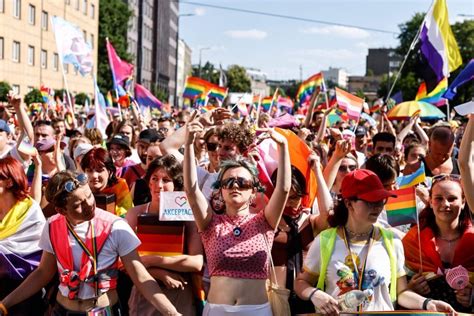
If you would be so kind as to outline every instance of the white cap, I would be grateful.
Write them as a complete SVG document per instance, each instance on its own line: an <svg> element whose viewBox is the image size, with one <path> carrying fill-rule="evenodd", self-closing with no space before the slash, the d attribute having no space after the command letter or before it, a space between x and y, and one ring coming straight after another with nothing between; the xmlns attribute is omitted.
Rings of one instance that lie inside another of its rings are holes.
<svg viewBox="0 0 474 316"><path fill-rule="evenodd" d="M93 147L91 144L87 143L82 143L76 146L78 147L75 148L73 153L74 159L82 155L84 155L92 149Z"/></svg>

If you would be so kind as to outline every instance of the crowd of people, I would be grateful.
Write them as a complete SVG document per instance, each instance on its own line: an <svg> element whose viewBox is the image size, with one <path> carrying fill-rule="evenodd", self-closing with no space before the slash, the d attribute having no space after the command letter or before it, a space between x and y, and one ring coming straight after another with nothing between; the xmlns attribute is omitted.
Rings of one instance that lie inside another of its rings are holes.
<svg viewBox="0 0 474 316"><path fill-rule="evenodd" d="M416 115L408 121L390 122L382 110L377 116L377 125L370 121L326 123L329 110L309 108L305 115L293 115L285 109L243 117L233 108L217 107L211 111L183 109L146 121L134 111L122 108L122 114L110 115L110 124L104 132L87 124L88 113L74 115L66 120L63 109L31 114L18 96L11 93L0 123L0 315L159 315L254 316L322 314L335 315L346 312L412 310L424 310L448 313L474 313L474 230L473 226L474 192L474 115L445 122L423 121ZM396 196L397 177L418 172L423 167L426 179L416 185L418 224L390 225L385 207L388 199ZM162 192L184 191L195 221L165 221L160 217ZM283 312L271 304L269 283L288 290L285 299L290 309ZM302 158L298 146L310 153Z"/></svg>

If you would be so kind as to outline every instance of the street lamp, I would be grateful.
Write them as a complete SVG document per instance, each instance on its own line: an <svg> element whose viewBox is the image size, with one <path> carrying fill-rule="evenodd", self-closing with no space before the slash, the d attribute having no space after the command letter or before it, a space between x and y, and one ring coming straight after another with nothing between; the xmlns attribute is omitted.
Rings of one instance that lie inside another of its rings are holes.
<svg viewBox="0 0 474 316"><path fill-rule="evenodd" d="M210 47L203 47L205 48L200 48L199 51L199 77L201 77L201 68L202 52L204 50L209 50L212 48Z"/></svg>

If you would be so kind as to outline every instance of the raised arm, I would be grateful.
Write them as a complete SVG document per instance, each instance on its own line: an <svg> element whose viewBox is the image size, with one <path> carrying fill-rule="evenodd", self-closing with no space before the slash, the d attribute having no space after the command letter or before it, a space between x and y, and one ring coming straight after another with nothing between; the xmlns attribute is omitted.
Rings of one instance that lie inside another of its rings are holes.
<svg viewBox="0 0 474 316"><path fill-rule="evenodd" d="M311 124L312 120L313 112L316 102L315 102L318 95L317 93L313 93L310 100L310 105L308 110L306 114L304 125L307 128L309 128Z"/></svg>
<svg viewBox="0 0 474 316"><path fill-rule="evenodd" d="M463 185L465 197L468 205L474 214L474 114L471 114L462 139L459 152L458 160L461 176L461 180Z"/></svg>
<svg viewBox="0 0 474 316"><path fill-rule="evenodd" d="M280 221L291 187L291 165L289 153L288 143L285 137L274 130L270 130L269 133L270 137L278 144L279 150L279 156L277 174L277 179L275 187L271 197L269 200L267 205L264 210L265 217L267 221L272 228L276 227Z"/></svg>
<svg viewBox="0 0 474 316"><path fill-rule="evenodd" d="M398 143L403 143L403 141L404 139L413 128L417 119L420 116L416 115L412 117L411 117L408 124L397 134L396 138Z"/></svg>
<svg viewBox="0 0 474 316"><path fill-rule="evenodd" d="M333 201L329 190L325 181L323 173L320 166L320 158L317 154L313 153L308 159L310 165L316 176L317 188L317 200L319 212L319 215L315 216L315 221L318 231L321 231L327 227L327 218L330 212L333 208Z"/></svg>
<svg viewBox="0 0 474 316"><path fill-rule="evenodd" d="M183 166L183 170L184 186L187 198L193 212L194 218L199 231L203 231L206 229L212 218L212 212L204 195L201 191L198 184L197 178L196 163L194 149L194 140L197 134L201 133L203 130L203 125L198 121L197 112L196 110L192 115L190 121L186 124L185 148Z"/></svg>
<svg viewBox="0 0 474 316"><path fill-rule="evenodd" d="M36 154L32 156L32 159L35 166L34 173L31 185L30 194L31 196L36 202L41 203L42 197L42 163L41 158L39 154L35 148L35 150Z"/></svg>
<svg viewBox="0 0 474 316"><path fill-rule="evenodd" d="M179 148L181 148L185 142L186 130L186 126L183 126L162 141L159 146L162 153L165 155L169 154L174 156L179 162L183 162L183 155L179 152Z"/></svg>
<svg viewBox="0 0 474 316"><path fill-rule="evenodd" d="M337 174L339 168L343 158L350 152L351 146L348 140L340 140L336 142L336 147L323 173L328 188L332 188L336 178Z"/></svg>

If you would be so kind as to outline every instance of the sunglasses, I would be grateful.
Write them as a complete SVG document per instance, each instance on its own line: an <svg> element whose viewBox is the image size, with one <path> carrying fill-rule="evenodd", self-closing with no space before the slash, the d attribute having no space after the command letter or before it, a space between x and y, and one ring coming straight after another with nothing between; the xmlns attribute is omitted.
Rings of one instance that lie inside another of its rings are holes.
<svg viewBox="0 0 474 316"><path fill-rule="evenodd" d="M83 185L87 184L88 180L88 178L86 174L82 173L75 176L77 177L64 183L64 190L69 193L73 192L75 190L80 186L78 185Z"/></svg>
<svg viewBox="0 0 474 316"><path fill-rule="evenodd" d="M222 179L221 182L221 188L226 189L232 189L235 185L236 184L239 189L243 189L245 190L253 188L254 186L253 180L246 179L241 177L229 177L231 178Z"/></svg>
<svg viewBox="0 0 474 316"><path fill-rule="evenodd" d="M218 143L213 143L207 142L209 143L206 143L207 150L212 152L216 150L218 146Z"/></svg>
<svg viewBox="0 0 474 316"><path fill-rule="evenodd" d="M432 186L437 182L445 180L460 182L461 178L461 176L460 175L450 174L438 174L440 175L433 176L432 179Z"/></svg>
<svg viewBox="0 0 474 316"><path fill-rule="evenodd" d="M371 209L380 208L385 207L383 206L387 203L387 199L386 199L379 201L375 202L371 202L361 199L356 199L356 201L361 201L365 202L367 206Z"/></svg>
<svg viewBox="0 0 474 316"><path fill-rule="evenodd" d="M346 171L351 172L357 169L357 166L353 165L348 165L350 166L340 166L338 170L340 172L344 172Z"/></svg>

